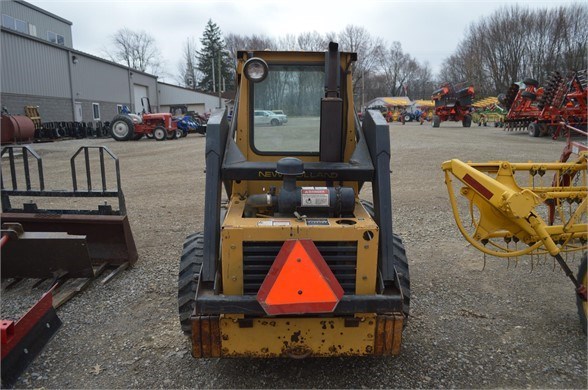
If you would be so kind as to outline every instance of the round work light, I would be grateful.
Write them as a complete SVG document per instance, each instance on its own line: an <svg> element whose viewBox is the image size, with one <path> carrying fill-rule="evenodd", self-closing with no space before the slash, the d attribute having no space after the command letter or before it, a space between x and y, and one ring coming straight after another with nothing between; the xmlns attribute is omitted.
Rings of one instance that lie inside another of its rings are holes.
<svg viewBox="0 0 588 390"><path fill-rule="evenodd" d="M250 81L255 83L263 81L267 77L268 71L268 65L263 59L254 57L247 60L244 66L244 71L246 78Z"/></svg>

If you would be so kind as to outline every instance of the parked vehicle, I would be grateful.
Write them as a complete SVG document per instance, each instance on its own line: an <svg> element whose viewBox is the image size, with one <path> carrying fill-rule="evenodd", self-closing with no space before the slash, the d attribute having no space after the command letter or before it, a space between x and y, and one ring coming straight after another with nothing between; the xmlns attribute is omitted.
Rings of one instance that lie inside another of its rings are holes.
<svg viewBox="0 0 588 390"><path fill-rule="evenodd" d="M434 91L431 98L435 103L435 109L432 126L439 127L441 122L448 121L462 122L463 127L471 127L472 118L470 113L472 108L474 93L474 87L465 82L456 84L444 83L439 89Z"/></svg>
<svg viewBox="0 0 588 390"><path fill-rule="evenodd" d="M259 124L267 124L273 126L278 126L283 124L282 118L276 114L271 111L265 110L254 110L254 124L258 125Z"/></svg>
<svg viewBox="0 0 588 390"><path fill-rule="evenodd" d="M194 358L241 357L249 358L392 355L400 354L403 326L409 316L410 296L409 265L401 238L393 231L390 176L390 129L379 111L365 111L363 127L355 122L351 72L340 71L350 68L356 58L356 53L340 52L336 43L330 42L328 52L303 52L241 51L237 53L238 93L232 124L226 120L227 111L215 113L210 119L206 145L206 183L203 231L188 236L183 246L178 278L178 305L181 328L191 338L190 350ZM296 88L286 89L266 82L276 58L284 62L278 71L305 82L300 84L324 94L314 101L313 113L319 113L320 131L307 131L307 126L292 122L287 132L259 131L259 123L270 123L278 118L267 110L252 110L253 102L277 95L287 101L298 95ZM373 202L359 199L359 190L365 182L373 187ZM324 80L306 71L316 69L318 64L325 69ZM220 205L225 191L228 202L226 209ZM306 150L293 149L293 145L307 145Z"/></svg>
<svg viewBox="0 0 588 390"><path fill-rule="evenodd" d="M152 137L159 141L181 137L181 131L179 131L176 124L172 119L171 113L151 113L151 108L149 98L143 97L141 101L143 108L143 113L140 115L131 114L127 108L122 110L121 114L115 116L111 123L111 134L114 139L118 141L139 140L145 135L150 138Z"/></svg>
<svg viewBox="0 0 588 390"><path fill-rule="evenodd" d="M281 119L283 124L287 123L288 122L288 118L286 114L285 114L283 110L272 110L273 113L277 115Z"/></svg>
<svg viewBox="0 0 588 390"><path fill-rule="evenodd" d="M196 133L204 135L206 134L206 126L201 124L201 123L196 121L191 115L185 115L180 117L174 118L174 122L175 121L178 128L182 133L181 136L184 137L189 133Z"/></svg>

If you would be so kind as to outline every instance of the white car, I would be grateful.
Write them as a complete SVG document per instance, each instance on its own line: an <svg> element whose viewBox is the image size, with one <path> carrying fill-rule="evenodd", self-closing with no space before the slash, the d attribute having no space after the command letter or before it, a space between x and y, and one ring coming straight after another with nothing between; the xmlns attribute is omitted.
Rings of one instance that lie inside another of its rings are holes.
<svg viewBox="0 0 588 390"><path fill-rule="evenodd" d="M274 126L282 125L283 123L282 119L277 115L270 111L264 110L254 110L254 124L266 124Z"/></svg>
<svg viewBox="0 0 588 390"><path fill-rule="evenodd" d="M282 121L284 124L288 122L288 118L287 115L284 114L283 110L272 110L272 111L275 115L279 116Z"/></svg>

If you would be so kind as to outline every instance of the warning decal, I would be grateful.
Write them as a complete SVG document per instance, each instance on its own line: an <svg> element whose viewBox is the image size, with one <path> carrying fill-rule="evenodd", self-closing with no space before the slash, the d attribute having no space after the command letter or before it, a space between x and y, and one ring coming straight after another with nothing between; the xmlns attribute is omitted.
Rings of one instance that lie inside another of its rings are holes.
<svg viewBox="0 0 588 390"><path fill-rule="evenodd" d="M301 187L301 207L329 207L329 191L327 187Z"/></svg>

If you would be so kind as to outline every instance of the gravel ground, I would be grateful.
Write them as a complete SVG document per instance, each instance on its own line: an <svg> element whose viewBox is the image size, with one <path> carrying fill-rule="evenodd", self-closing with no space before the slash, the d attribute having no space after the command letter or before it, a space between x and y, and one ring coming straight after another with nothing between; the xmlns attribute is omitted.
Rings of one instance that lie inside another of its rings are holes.
<svg viewBox="0 0 588 390"><path fill-rule="evenodd" d="M105 144L119 156L129 216L139 255L138 264L103 287L96 282L57 311L64 325L16 385L25 388L387 388L587 388L586 337L579 327L572 284L559 269L553 272L551 260L531 271L526 261L508 269L505 260L490 259L482 272L482 255L466 245L454 224L439 164L452 157L466 160L557 161L564 142L529 137L524 133L509 133L493 127L464 128L448 122L438 129L411 123L405 125L391 124L394 229L404 238L411 269L412 316L404 333L402 354L395 358L345 358L296 360L192 359L177 319L177 268L184 236L202 228L204 189L204 138L195 134L176 141L157 142L149 140L121 143L110 140L68 141L34 145L45 160L47 187L67 186L68 157L82 144ZM16 291L2 291L2 312L4 316L18 306ZM579 257L570 266L576 271Z"/></svg>

